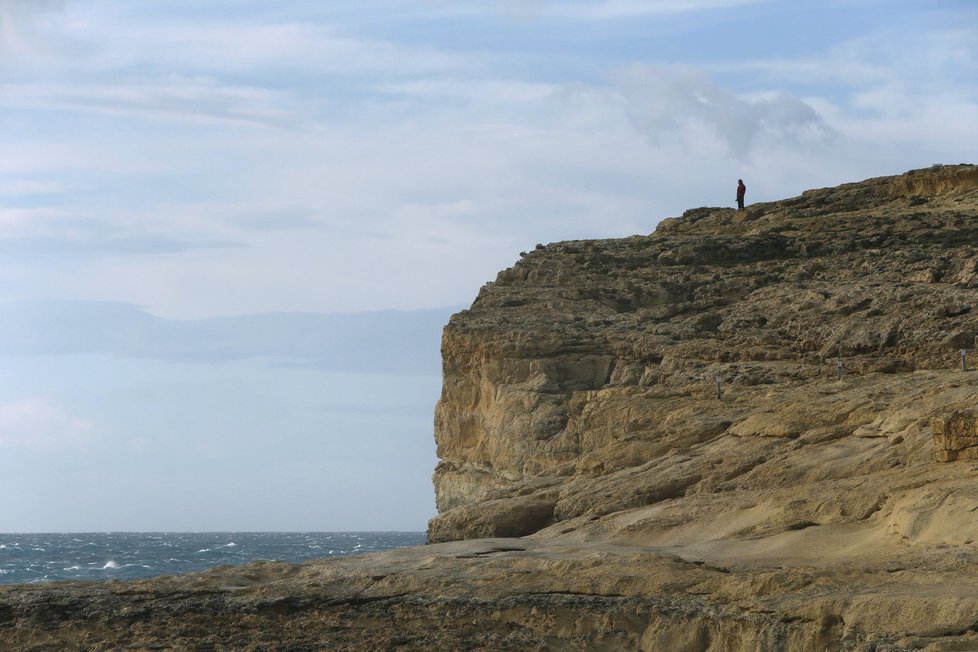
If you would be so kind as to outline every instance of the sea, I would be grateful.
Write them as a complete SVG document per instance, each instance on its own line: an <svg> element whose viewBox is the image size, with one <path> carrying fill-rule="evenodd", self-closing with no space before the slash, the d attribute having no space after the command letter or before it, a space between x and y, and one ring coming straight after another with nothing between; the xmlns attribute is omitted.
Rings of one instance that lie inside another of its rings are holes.
<svg viewBox="0 0 978 652"><path fill-rule="evenodd" d="M0 584L48 582L58 580L125 580L191 572L226 564L243 564L258 560L271 560L295 563L315 559L360 554L423 544L426 540L424 532L313 532L169 533L159 532L117 533L60 533L0 534Z"/></svg>

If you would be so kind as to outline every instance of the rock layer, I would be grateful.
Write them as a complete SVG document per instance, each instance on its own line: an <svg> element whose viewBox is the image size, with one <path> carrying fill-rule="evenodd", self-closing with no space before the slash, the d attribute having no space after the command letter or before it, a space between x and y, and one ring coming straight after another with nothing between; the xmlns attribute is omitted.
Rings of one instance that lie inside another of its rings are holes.
<svg viewBox="0 0 978 652"><path fill-rule="evenodd" d="M434 477L439 515L429 526L432 542L472 537L527 535L557 522L648 505L696 493L734 490L749 476L756 485L787 449L784 440L841 439L847 446L876 447L883 438L893 448L878 457L907 465L917 460L919 432L912 429L894 446L879 430L888 410L901 408L901 391L919 394L921 403L909 422L941 415L940 382L920 372L956 369L961 349L974 348L978 331L978 223L975 219L978 167L945 166L804 193L800 198L750 206L746 211L702 208L662 222L652 237L556 243L530 252L483 289L471 308L453 317L443 336L444 390L435 415L440 463ZM851 381L836 386L839 371ZM779 474L763 480L777 487ZM714 400L719 379L722 401Z"/></svg>
<svg viewBox="0 0 978 652"><path fill-rule="evenodd" d="M934 459L941 462L948 462L960 459L978 459L978 417L973 409L954 411L934 419L933 424L933 435L935 450Z"/></svg>
<svg viewBox="0 0 978 652"><path fill-rule="evenodd" d="M0 589L0 649L165 649L808 650L978 650L978 465L978 373L961 365L978 336L978 166L943 166L803 193L800 197L733 210L702 207L662 221L652 236L540 245L482 289L471 308L451 318L443 337L444 387L435 418L439 462L434 478L439 515L428 524L431 546L297 566L265 563L142 582L8 587Z"/></svg>

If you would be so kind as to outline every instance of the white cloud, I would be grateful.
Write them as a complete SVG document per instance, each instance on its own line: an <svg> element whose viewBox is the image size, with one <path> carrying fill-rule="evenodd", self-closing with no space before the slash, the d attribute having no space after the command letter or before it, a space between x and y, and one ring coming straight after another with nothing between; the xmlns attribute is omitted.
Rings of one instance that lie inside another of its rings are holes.
<svg viewBox="0 0 978 652"><path fill-rule="evenodd" d="M61 408L41 398L29 398L6 404L0 404L0 448L58 449L76 446L90 436L94 429L94 424L90 421L73 415Z"/></svg>
<svg viewBox="0 0 978 652"><path fill-rule="evenodd" d="M912 167L929 165L933 163L973 160L974 151L970 144L978 140L978 87L973 82L978 74L978 30L970 25L956 28L931 31L915 31L890 27L847 40L810 57L736 63L710 67L715 72L758 72L764 81L773 87L788 85L807 89L805 100L838 135L839 164L847 166L858 160L866 176L900 172Z"/></svg>
<svg viewBox="0 0 978 652"><path fill-rule="evenodd" d="M786 144L825 140L831 136L831 130L815 109L804 101L786 93L756 94L749 97L740 97L716 85L702 70L690 67L633 66L616 77L626 104L626 109L640 132L656 144L675 142L703 143L713 140L723 144L731 156L742 160L749 157L751 146L759 139L775 140Z"/></svg>

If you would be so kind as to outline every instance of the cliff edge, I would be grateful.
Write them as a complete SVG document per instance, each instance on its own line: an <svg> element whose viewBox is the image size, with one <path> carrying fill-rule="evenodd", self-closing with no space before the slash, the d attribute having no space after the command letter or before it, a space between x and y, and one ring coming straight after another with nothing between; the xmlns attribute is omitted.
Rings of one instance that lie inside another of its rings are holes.
<svg viewBox="0 0 978 652"><path fill-rule="evenodd" d="M299 565L264 563L131 583L68 583L0 588L0 649L158 649L813 650L978 650L978 177L974 165L952 165L807 192L798 197L734 210L702 207L662 221L652 236L554 243L525 253L446 326L443 339L443 391L434 416L439 463L433 476L439 513L429 524L429 546Z"/></svg>
<svg viewBox="0 0 978 652"><path fill-rule="evenodd" d="M896 499L891 484L962 455L934 447L930 422L973 404L971 375L959 373L962 350L975 349L978 332L978 167L942 166L808 193L796 198L736 210L701 208L662 222L651 237L557 243L539 247L484 287L470 309L454 315L443 336L444 390L435 415L439 462L434 478L439 514L428 527L431 542L490 536L524 536L557 524L577 527L612 514L657 505L646 516L683 504L730 515L731 503L772 499L771 513L744 522L741 534L778 531L805 523L828 525L864 517ZM669 527L649 524L658 537Z"/></svg>

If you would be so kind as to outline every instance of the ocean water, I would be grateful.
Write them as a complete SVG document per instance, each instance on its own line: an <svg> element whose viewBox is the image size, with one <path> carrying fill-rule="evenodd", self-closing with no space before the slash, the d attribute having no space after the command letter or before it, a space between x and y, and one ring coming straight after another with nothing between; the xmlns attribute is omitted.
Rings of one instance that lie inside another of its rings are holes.
<svg viewBox="0 0 978 652"><path fill-rule="evenodd" d="M70 533L0 534L0 584L33 583L67 579L100 580L123 580L197 571L223 564L242 564L257 560L270 560L291 562L364 553L424 544L424 532L329 532L287 533L259 532L255 533Z"/></svg>

